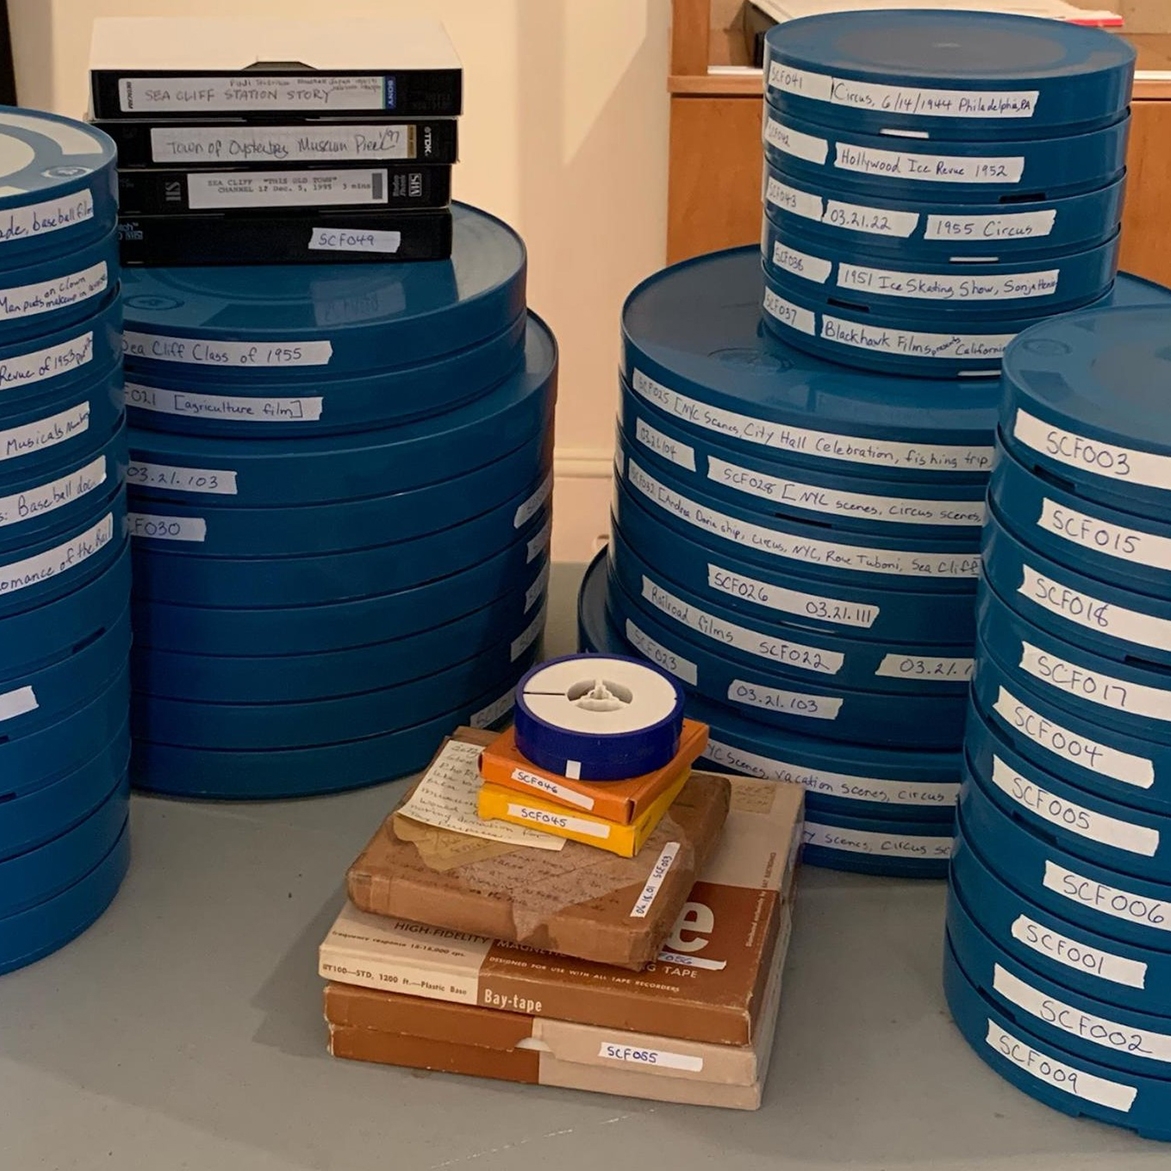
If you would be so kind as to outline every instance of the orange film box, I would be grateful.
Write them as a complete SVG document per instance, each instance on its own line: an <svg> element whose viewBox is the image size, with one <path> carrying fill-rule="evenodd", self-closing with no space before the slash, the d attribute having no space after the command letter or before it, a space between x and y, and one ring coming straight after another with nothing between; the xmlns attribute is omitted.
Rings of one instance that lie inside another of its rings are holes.
<svg viewBox="0 0 1171 1171"><path fill-rule="evenodd" d="M708 726L697 721L685 719L677 753L670 763L657 771L623 781L597 782L573 780L539 768L528 761L517 749L514 730L510 727L485 748L480 758L480 776L488 783L532 796L537 795L562 807L580 810L619 825L630 825L650 807L662 793L670 789L703 752L708 742Z"/></svg>

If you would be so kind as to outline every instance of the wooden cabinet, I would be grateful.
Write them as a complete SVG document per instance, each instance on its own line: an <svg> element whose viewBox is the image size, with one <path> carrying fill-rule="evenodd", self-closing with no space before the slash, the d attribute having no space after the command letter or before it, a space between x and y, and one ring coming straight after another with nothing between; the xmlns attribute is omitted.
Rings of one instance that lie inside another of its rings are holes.
<svg viewBox="0 0 1171 1171"><path fill-rule="evenodd" d="M761 73L744 67L748 52L742 36L727 25L740 5L729 0L673 0L668 256L670 263L707 251L758 241L761 227ZM1129 154L1129 183L1122 242L1122 266L1127 271L1171 285L1171 33L1131 35L1139 53Z"/></svg>

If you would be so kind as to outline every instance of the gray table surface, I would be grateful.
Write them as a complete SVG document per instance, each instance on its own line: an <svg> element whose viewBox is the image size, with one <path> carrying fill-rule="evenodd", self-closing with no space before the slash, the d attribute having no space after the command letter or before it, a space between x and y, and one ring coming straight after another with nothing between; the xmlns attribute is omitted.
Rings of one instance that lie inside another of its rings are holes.
<svg viewBox="0 0 1171 1171"><path fill-rule="evenodd" d="M1033 1102L994 1075L970 1052L949 1021L939 983L944 884L863 878L807 869L802 882L777 1042L764 1106L754 1114L690 1108L335 1061L326 1055L316 948L341 903L343 871L399 794L399 783L339 797L252 805L192 804L137 796L133 809L134 862L126 884L108 914L74 945L26 970L0 978L0 1169L108 1169L112 1171L377 1171L506 1171L648 1168L794 1171L831 1168L1015 1171L1129 1171L1168 1166L1171 1150L1094 1123L1068 1119ZM573 601L580 567L558 566L554 574L549 653L574 649Z"/></svg>

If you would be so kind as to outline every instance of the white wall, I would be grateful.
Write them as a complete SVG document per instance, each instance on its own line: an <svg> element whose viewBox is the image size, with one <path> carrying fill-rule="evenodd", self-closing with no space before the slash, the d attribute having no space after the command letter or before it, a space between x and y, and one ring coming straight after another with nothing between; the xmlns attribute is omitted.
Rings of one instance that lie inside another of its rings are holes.
<svg viewBox="0 0 1171 1171"><path fill-rule="evenodd" d="M666 225L669 0L326 0L9 0L20 102L78 117L84 115L90 22L97 15L300 16L432 15L445 23L465 66L465 113L461 123L462 160L456 170L456 197L490 210L515 225L530 251L530 303L552 326L562 348L561 387L557 430L558 481L554 551L558 559L584 560L607 524L620 308L627 291L664 262Z"/></svg>

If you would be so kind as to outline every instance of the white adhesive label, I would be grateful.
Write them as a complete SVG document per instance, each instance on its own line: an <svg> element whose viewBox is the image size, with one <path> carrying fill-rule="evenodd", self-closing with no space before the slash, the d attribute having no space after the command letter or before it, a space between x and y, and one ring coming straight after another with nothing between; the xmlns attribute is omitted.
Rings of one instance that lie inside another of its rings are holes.
<svg viewBox="0 0 1171 1171"><path fill-rule="evenodd" d="M1016 940L1036 953L1081 973L1118 984L1143 990L1146 983L1147 965L1094 947L1045 926L1022 914L1012 924L1011 933Z"/></svg>
<svg viewBox="0 0 1171 1171"><path fill-rule="evenodd" d="M802 785L808 792L849 800L881 804L952 808L958 796L960 783L909 781L851 776L776 760L709 738L703 757L729 769L738 774Z"/></svg>
<svg viewBox="0 0 1171 1171"><path fill-rule="evenodd" d="M118 80L120 107L123 113L144 112L245 112L287 110L325 111L382 110L387 108L387 86L393 87L392 80L374 75L357 76L299 75L254 75L238 73L230 76L158 77L123 77Z"/></svg>
<svg viewBox="0 0 1171 1171"><path fill-rule="evenodd" d="M529 824L546 830L557 829L581 834L601 840L607 840L610 835L610 826L517 803L510 802L507 807L509 816L520 819Z"/></svg>
<svg viewBox="0 0 1171 1171"><path fill-rule="evenodd" d="M104 293L108 287L108 268L104 260L85 269L48 281L0 290L0 321L34 316L63 309Z"/></svg>
<svg viewBox="0 0 1171 1171"><path fill-rule="evenodd" d="M892 835L878 831L852 830L811 822L807 818L802 839L806 845L882 857L927 860L947 860L951 855L954 840L951 836Z"/></svg>
<svg viewBox="0 0 1171 1171"><path fill-rule="evenodd" d="M1023 581L1017 591L1043 608L1075 624L1143 646L1171 650L1171 620L1141 613L1115 605L1076 590L1038 572L1025 563L1023 567Z"/></svg>
<svg viewBox="0 0 1171 1171"><path fill-rule="evenodd" d="M847 626L870 628L881 613L879 606L838 600L787 589L708 563L708 588L772 609Z"/></svg>
<svg viewBox="0 0 1171 1171"><path fill-rule="evenodd" d="M811 336L816 333L815 316L812 311L798 306L776 294L770 287L764 290L763 307L771 316L789 327Z"/></svg>
<svg viewBox="0 0 1171 1171"><path fill-rule="evenodd" d="M40 583L78 566L105 547L113 538L113 516L108 514L87 531L54 548L23 560L0 566L0 595L6 595Z"/></svg>
<svg viewBox="0 0 1171 1171"><path fill-rule="evenodd" d="M635 369L631 382L636 393L671 416L711 432L765 447L809 456L898 469L967 472L991 471L993 448L950 445L921 445L864 438L789 426L711 406L677 392Z"/></svg>
<svg viewBox="0 0 1171 1171"><path fill-rule="evenodd" d="M1155 857L1160 847L1160 835L1158 830L1124 821L1092 810L1052 792L1013 769L998 756L993 755L992 779L996 786L1018 805L1030 811L1043 820L1081 837L1141 856Z"/></svg>
<svg viewBox="0 0 1171 1171"><path fill-rule="evenodd" d="M738 465L713 456L708 456L708 479L757 497L807 510L854 518L908 524L968 527L979 527L983 524L985 509L981 501L939 501L880 496L842 491L774 476Z"/></svg>
<svg viewBox="0 0 1171 1171"><path fill-rule="evenodd" d="M93 360L94 336L91 330L55 346L0 360L0 392L15 386L23 386L43 381L88 365Z"/></svg>
<svg viewBox="0 0 1171 1171"><path fill-rule="evenodd" d="M192 211L279 206L315 206L345 204L386 204L388 199L388 175L386 169L354 170L340 171L315 170L279 172L238 172L216 173L191 172L187 176L188 202Z"/></svg>
<svg viewBox="0 0 1171 1171"><path fill-rule="evenodd" d="M585 794L577 792L550 779L522 768L515 768L510 775L512 780L527 787L548 795L563 803L570 804L587 811L593 811L595 803L593 798Z"/></svg>
<svg viewBox="0 0 1171 1171"><path fill-rule="evenodd" d="M821 337L839 344L866 350L921 358L984 362L1001 359L1014 334L975 335L958 333L931 333L876 326L826 315L822 317Z"/></svg>
<svg viewBox="0 0 1171 1171"><path fill-rule="evenodd" d="M1171 457L1146 452L1087 438L1046 423L1023 410L1017 409L1012 434L1023 444L1057 462L1107 479L1120 480L1148 487L1171 488Z"/></svg>
<svg viewBox="0 0 1171 1171"><path fill-rule="evenodd" d="M722 646L730 646L783 666L829 675L837 674L845 664L844 654L769 636L717 617L687 603L645 575L642 579L642 596L663 614Z"/></svg>
<svg viewBox="0 0 1171 1171"><path fill-rule="evenodd" d="M767 687L734 678L729 685L726 698L732 703L764 710L783 713L808 719L833 721L838 717L843 702L841 698L812 695Z"/></svg>
<svg viewBox="0 0 1171 1171"><path fill-rule="evenodd" d="M1020 668L1051 687L1100 706L1152 719L1171 722L1171 691L1125 681L1081 667L1022 641Z"/></svg>
<svg viewBox="0 0 1171 1171"><path fill-rule="evenodd" d="M598 1053L599 1057L639 1066L689 1072L702 1072L704 1063L701 1057L670 1052L662 1050L633 1047L621 1043L602 1042Z"/></svg>
<svg viewBox="0 0 1171 1171"><path fill-rule="evenodd" d="M1171 570L1171 538L1164 537L1121 526L1090 516L1044 497L1041 514L1036 523L1038 527L1070 543L1108 556L1158 569Z"/></svg>
<svg viewBox="0 0 1171 1171"><path fill-rule="evenodd" d="M1014 241L1048 237L1054 228L1057 215L1056 209L1028 212L1006 212L994 215L928 215L924 236L925 240L956 241Z"/></svg>
<svg viewBox="0 0 1171 1171"><path fill-rule="evenodd" d="M553 474L551 470L540 485L517 509L514 515L514 528L521 528L537 514L552 494L553 486Z"/></svg>
<svg viewBox="0 0 1171 1171"><path fill-rule="evenodd" d="M66 441L89 430L90 408L88 403L83 403L44 419L0 432L0 461L16 458Z"/></svg>
<svg viewBox="0 0 1171 1171"><path fill-rule="evenodd" d="M899 552L800 537L749 523L698 504L668 488L648 474L632 459L628 461L627 482L659 508L698 528L735 543L801 562L857 572L944 579L968 579L978 576L980 559L978 554L948 554Z"/></svg>
<svg viewBox="0 0 1171 1171"><path fill-rule="evenodd" d="M147 411L191 417L262 423L295 423L320 420L324 400L319 397L275 398L230 396L192 393L128 383L125 388L128 405Z"/></svg>
<svg viewBox="0 0 1171 1171"><path fill-rule="evenodd" d="M323 366L328 364L332 356L332 344L327 340L296 340L276 342L238 342L196 338L178 337L127 330L123 336L123 349L126 356L168 362L236 368Z"/></svg>
<svg viewBox="0 0 1171 1171"><path fill-rule="evenodd" d="M1040 91L954 90L873 83L807 71L779 62L772 62L769 73L769 87L809 99L865 111L923 117L998 119L1027 119L1034 116Z"/></svg>
<svg viewBox="0 0 1171 1171"><path fill-rule="evenodd" d="M523 612L527 613L544 594L549 581L551 570L551 564L547 562L526 592Z"/></svg>
<svg viewBox="0 0 1171 1171"><path fill-rule="evenodd" d="M544 628L547 607L542 606L528 627L512 642L510 650L511 661L516 661L537 639L541 634Z"/></svg>
<svg viewBox="0 0 1171 1171"><path fill-rule="evenodd" d="M237 495L237 472L229 470L199 469L164 465L132 460L127 469L127 483L132 486L161 490L216 495Z"/></svg>
<svg viewBox="0 0 1171 1171"><path fill-rule="evenodd" d="M550 543L552 526L551 517L534 536L528 542L527 549L526 564L529 564L548 549Z"/></svg>
<svg viewBox="0 0 1171 1171"><path fill-rule="evenodd" d="M765 198L768 203L791 213L813 221L822 222L824 207L821 197L794 188L773 177L767 176L765 187Z"/></svg>
<svg viewBox="0 0 1171 1171"><path fill-rule="evenodd" d="M845 202L829 200L823 218L824 223L846 230L863 232L875 235L909 238L917 228L920 218L919 213L876 208Z"/></svg>
<svg viewBox="0 0 1171 1171"><path fill-rule="evenodd" d="M664 881L673 865L680 849L680 842L669 841L664 846L649 875L645 885L630 913L631 918L645 918L651 909Z"/></svg>
<svg viewBox="0 0 1171 1171"><path fill-rule="evenodd" d="M684 682L696 687L698 680L698 670L696 664L677 655L654 640L628 619L625 628L626 638L645 657Z"/></svg>
<svg viewBox="0 0 1171 1171"><path fill-rule="evenodd" d="M477 728L487 728L494 724L511 711L515 703L515 693L514 689L510 689L496 700L473 714L469 719L470 726Z"/></svg>
<svg viewBox="0 0 1171 1171"><path fill-rule="evenodd" d="M93 196L91 191L85 190L65 197L16 208L0 214L0 246L9 241L20 240L61 230L92 219L94 214Z"/></svg>
<svg viewBox="0 0 1171 1171"><path fill-rule="evenodd" d="M829 278L833 270L832 262L785 245L779 240L774 242L772 261L775 267L815 283L824 284Z"/></svg>
<svg viewBox="0 0 1171 1171"><path fill-rule="evenodd" d="M952 275L913 273L866 267L842 263L839 267L837 285L843 289L860 290L886 296L935 301L998 301L1006 299L1028 299L1053 296L1057 293L1060 270L1054 269L1002 276L975 275L963 273Z"/></svg>
<svg viewBox="0 0 1171 1171"><path fill-rule="evenodd" d="M764 141L774 148L793 157L805 160L820 166L824 165L828 157L829 147L827 140L788 127L770 117L766 119L764 131Z"/></svg>
<svg viewBox="0 0 1171 1171"><path fill-rule="evenodd" d="M838 141L836 145L834 166L838 169L874 177L935 183L987 184L1002 185L1019 183L1024 173L1025 158L1018 156L990 157L962 157L873 148Z"/></svg>
<svg viewBox="0 0 1171 1171"><path fill-rule="evenodd" d="M40 707L34 691L31 686L25 686L0 695L0 721L6 721L35 710Z"/></svg>
<svg viewBox="0 0 1171 1171"><path fill-rule="evenodd" d="M0 528L44 515L83 497L104 483L108 477L105 457L98 457L84 467L48 483L43 484L23 492L0 498Z"/></svg>
<svg viewBox="0 0 1171 1171"><path fill-rule="evenodd" d="M388 255L398 254L402 242L402 231L360 229L319 226L312 229L308 250L347 252L367 252Z"/></svg>
<svg viewBox="0 0 1171 1171"><path fill-rule="evenodd" d="M399 160L413 159L416 154L412 128L408 126L371 123L352 126L308 123L302 126L246 126L198 127L172 126L152 127L150 131L151 157L154 164L173 164L219 162L277 162Z"/></svg>
<svg viewBox="0 0 1171 1171"><path fill-rule="evenodd" d="M973 658L928 657L894 654L886 654L874 674L878 677L923 680L941 682L966 682L970 680L974 669Z"/></svg>
<svg viewBox="0 0 1171 1171"><path fill-rule="evenodd" d="M1129 923L1164 932L1171 931L1171 907L1166 902L1130 892L1087 878L1050 861L1046 861L1043 883L1046 888L1074 903Z"/></svg>
<svg viewBox="0 0 1171 1171"><path fill-rule="evenodd" d="M1150 789L1155 781L1154 763L1150 760L1120 751L1098 742L1042 716L1001 686L993 709L1009 726L1055 755L1091 771L1139 788Z"/></svg>
<svg viewBox="0 0 1171 1171"><path fill-rule="evenodd" d="M653 427L640 417L636 422L636 437L638 441L661 457L677 465L694 472L696 468L695 452L693 448L667 436Z"/></svg>
<svg viewBox="0 0 1171 1171"><path fill-rule="evenodd" d="M206 522L203 518L153 515L133 512L127 514L127 528L132 537L149 539L201 543L205 541L207 528Z"/></svg>
<svg viewBox="0 0 1171 1171"><path fill-rule="evenodd" d="M1171 1061L1171 1035L1142 1030L1089 1013L1043 993L997 964L994 968L993 986L997 993L1035 1017L1066 1033L1114 1051L1161 1062Z"/></svg>
<svg viewBox="0 0 1171 1171"><path fill-rule="evenodd" d="M989 1019L986 1043L998 1053L1031 1076L1075 1097L1124 1113L1129 1112L1137 1095L1137 1088L1096 1076L1038 1050L1013 1036L993 1021Z"/></svg>

